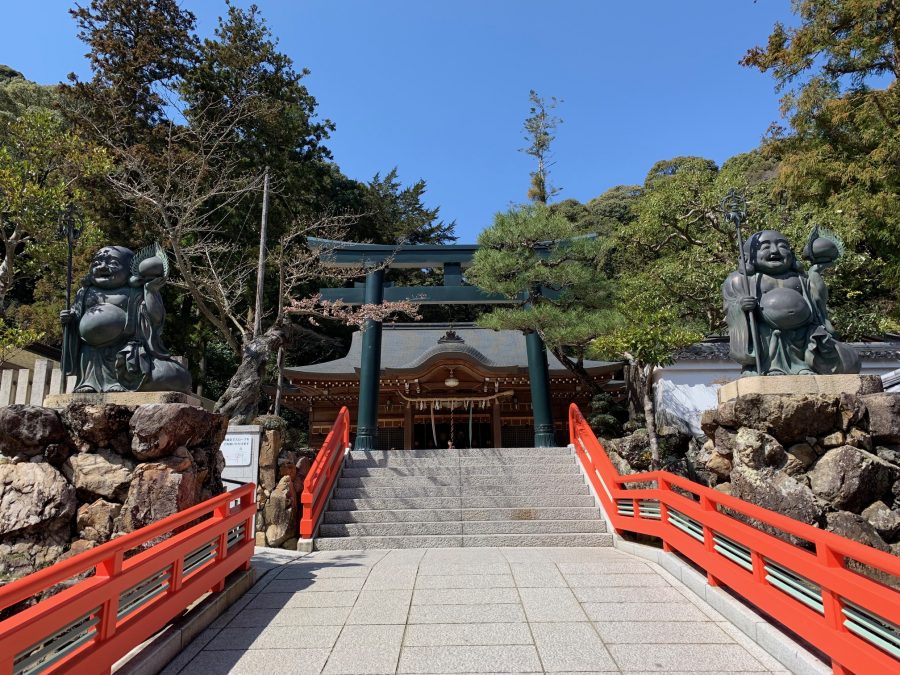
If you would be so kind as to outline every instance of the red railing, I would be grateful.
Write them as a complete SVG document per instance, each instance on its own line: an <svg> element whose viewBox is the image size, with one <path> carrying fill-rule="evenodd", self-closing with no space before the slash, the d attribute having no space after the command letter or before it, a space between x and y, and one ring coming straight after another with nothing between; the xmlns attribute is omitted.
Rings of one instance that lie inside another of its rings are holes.
<svg viewBox="0 0 900 675"><path fill-rule="evenodd" d="M0 675L43 673L109 673L113 664L165 625L205 592L223 590L226 576L237 569L249 569L254 548L255 486L250 484L207 501L25 577L0 588L0 611L82 574L93 572L92 576L0 622ZM165 536L169 537L126 559L128 552Z"/></svg>
<svg viewBox="0 0 900 675"><path fill-rule="evenodd" d="M846 567L849 559L900 580L900 558L795 520L668 472L657 471L621 476L574 403L569 408L570 440L613 526L619 532L635 532L660 538L666 551L675 550L703 568L711 585L725 585L831 657L834 672L865 675L900 671L900 592ZM736 519L730 512L744 516L809 543L814 552L792 544ZM626 489L631 484L643 484L636 489Z"/></svg>
<svg viewBox="0 0 900 675"><path fill-rule="evenodd" d="M350 421L348 407L342 407L311 468L304 481L304 488L301 496L302 512L300 524L300 539L311 539L314 535L320 519L328 500L333 485L342 467L346 450L349 446Z"/></svg>

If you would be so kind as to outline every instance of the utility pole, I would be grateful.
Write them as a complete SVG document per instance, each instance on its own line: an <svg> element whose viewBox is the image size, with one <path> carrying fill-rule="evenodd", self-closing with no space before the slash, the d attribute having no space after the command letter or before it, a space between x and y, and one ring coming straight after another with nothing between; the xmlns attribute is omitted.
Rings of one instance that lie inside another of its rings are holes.
<svg viewBox="0 0 900 675"><path fill-rule="evenodd" d="M256 299L253 338L258 338L262 332L263 296L263 290L265 271L267 228L268 199L269 179L269 169L267 165L264 175L263 197L259 253L259 261L257 278Z"/></svg>

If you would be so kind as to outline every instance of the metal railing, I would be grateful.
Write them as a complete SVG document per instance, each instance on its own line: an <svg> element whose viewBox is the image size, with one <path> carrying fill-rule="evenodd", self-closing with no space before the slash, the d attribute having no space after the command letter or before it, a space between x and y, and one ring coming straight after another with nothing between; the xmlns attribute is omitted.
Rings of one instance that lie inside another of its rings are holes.
<svg viewBox="0 0 900 675"><path fill-rule="evenodd" d="M569 408L570 440L615 531L643 534L661 538L665 552L675 550L705 570L709 584L726 586L831 657L834 674L900 672L900 592L848 567L848 560L900 582L900 558L795 520L668 472L656 471L624 476L619 474L575 404ZM746 523L747 519L806 543L807 547L795 545ZM655 486L628 489L634 483Z"/></svg>
<svg viewBox="0 0 900 675"><path fill-rule="evenodd" d="M56 585L87 574L92 575L0 622L0 675L34 675L38 673L109 673L113 664L165 625L207 591L223 591L226 577L238 568L248 570L254 549L255 486L251 484L221 495L18 580L0 588L0 611L45 592Z"/></svg>
<svg viewBox="0 0 900 675"><path fill-rule="evenodd" d="M347 407L342 407L313 464L304 481L304 487L301 496L302 514L300 524L300 539L313 539L337 477L340 473L346 453L349 449L350 418Z"/></svg>

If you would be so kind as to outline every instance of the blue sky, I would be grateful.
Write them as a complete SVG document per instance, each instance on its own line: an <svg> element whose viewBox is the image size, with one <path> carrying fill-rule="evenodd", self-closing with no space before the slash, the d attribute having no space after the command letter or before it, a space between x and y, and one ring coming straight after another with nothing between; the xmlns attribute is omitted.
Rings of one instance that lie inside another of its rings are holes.
<svg viewBox="0 0 900 675"><path fill-rule="evenodd" d="M532 165L523 148L522 122L528 113L528 90L563 99L556 112L564 121L557 131L551 180L563 189L558 197L587 201L615 185L640 183L654 161L692 153L719 161L756 147L770 123L778 118L778 99L771 77L736 64L747 49L764 42L776 20L793 23L788 0L686 0L682 1L542 0L256 0L286 54L312 71L305 83L319 102L320 113L338 126L328 145L345 174L364 180L397 166L404 183L423 178L428 182L427 204L440 207L442 218L456 221L461 242L472 242L497 211L524 200ZM58 82L71 70L86 76L85 47L77 40L66 0L5 3L0 31L0 61L41 83ZM201 34L212 32L225 0L183 0L182 5L196 13Z"/></svg>

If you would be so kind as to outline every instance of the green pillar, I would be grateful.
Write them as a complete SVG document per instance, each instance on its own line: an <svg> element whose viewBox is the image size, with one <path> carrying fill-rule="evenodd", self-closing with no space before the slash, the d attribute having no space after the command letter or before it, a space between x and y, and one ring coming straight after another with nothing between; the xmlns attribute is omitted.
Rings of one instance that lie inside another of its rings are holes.
<svg viewBox="0 0 900 675"><path fill-rule="evenodd" d="M538 334L534 331L526 333L526 341L530 384L535 435L534 446L539 448L544 447L555 447L556 443L550 404L550 393L549 376L546 351L544 343Z"/></svg>
<svg viewBox="0 0 900 675"><path fill-rule="evenodd" d="M363 331L360 371L360 388L356 438L353 449L361 450L374 449L378 431L377 422L379 391L380 363L382 335L382 323L378 321L368 320ZM384 292L384 268L367 273L363 301L367 304L382 304Z"/></svg>

